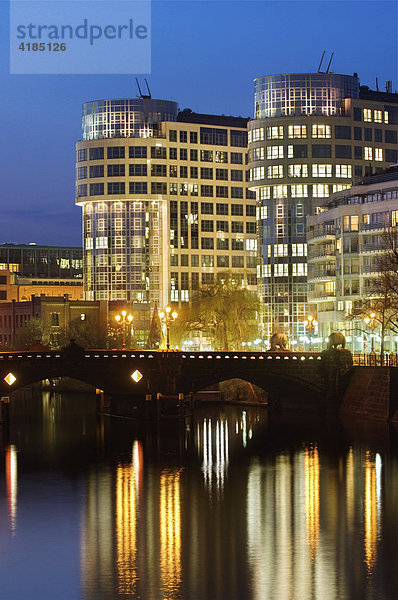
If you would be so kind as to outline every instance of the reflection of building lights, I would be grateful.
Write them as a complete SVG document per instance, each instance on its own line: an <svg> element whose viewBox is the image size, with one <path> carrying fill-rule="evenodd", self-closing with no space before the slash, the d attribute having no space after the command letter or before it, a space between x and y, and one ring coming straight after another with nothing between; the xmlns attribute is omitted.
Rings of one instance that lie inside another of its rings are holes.
<svg viewBox="0 0 398 600"><path fill-rule="evenodd" d="M6 447L6 477L7 495L11 530L14 534L16 527L17 505L17 455L16 448L13 444Z"/></svg>
<svg viewBox="0 0 398 600"><path fill-rule="evenodd" d="M163 598L177 598L181 582L181 516L180 493L180 472L176 471L164 470L161 475L160 482L160 564L163 587Z"/></svg>
<svg viewBox="0 0 398 600"><path fill-rule="evenodd" d="M347 457L346 466L346 493L347 515L347 526L350 531L352 531L354 527L355 507L355 489L354 466L354 454L353 449L354 448L350 447Z"/></svg>
<svg viewBox="0 0 398 600"><path fill-rule="evenodd" d="M364 519L365 531L364 540L365 562L369 571L371 571L376 562L377 550L377 541L378 525L377 521L378 505L377 480L376 469L376 461L371 459L370 451L367 451L365 458L365 487L364 510Z"/></svg>
<svg viewBox="0 0 398 600"><path fill-rule="evenodd" d="M311 559L315 558L319 537L319 485L319 475L320 473L319 458L317 447L306 448L304 460L305 480L305 504L306 524L307 542L309 545L311 553Z"/></svg>
<svg viewBox="0 0 398 600"><path fill-rule="evenodd" d="M203 459L202 470L204 474L205 483L211 487L214 474L216 481L216 487L219 489L223 488L225 475L228 468L229 458L229 436L228 423L226 420L218 419L213 429L211 419L204 419L203 426Z"/></svg>
<svg viewBox="0 0 398 600"><path fill-rule="evenodd" d="M137 566L136 562L137 546L137 514L142 472L143 456L141 444L136 440L133 445L132 454L132 463L128 465L118 465L116 476L116 533L117 555L118 589L119 593L131 595L135 592L135 588L137 579Z"/></svg>

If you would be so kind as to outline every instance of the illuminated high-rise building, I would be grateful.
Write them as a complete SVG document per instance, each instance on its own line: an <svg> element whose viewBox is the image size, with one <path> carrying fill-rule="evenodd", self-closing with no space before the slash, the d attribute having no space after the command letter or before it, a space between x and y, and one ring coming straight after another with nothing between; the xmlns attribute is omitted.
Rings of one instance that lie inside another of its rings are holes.
<svg viewBox="0 0 398 600"><path fill-rule="evenodd" d="M189 302L193 292L203 285L211 285L219 274L229 271L249 289L256 291L256 234L255 193L246 189L247 119L194 113L188 109L179 113L177 103L144 96L138 99L104 100L83 104L82 140L77 145L76 203L83 209L83 243L85 300L115 300L164 306L169 302L180 303Z"/></svg>
<svg viewBox="0 0 398 600"><path fill-rule="evenodd" d="M336 292L329 285L322 273L314 280L307 279L307 253L306 216L318 211L318 206L331 194L350 187L353 181L371 172L378 173L397 161L398 95L391 92L391 83L386 84L386 92L373 91L360 84L357 74L352 76L318 72L314 73L273 75L255 79L255 118L249 122L249 157L250 189L257 193L259 248L258 283L260 297L265 305L265 335L278 331L286 333L292 342L297 342L306 334L304 321L311 307L307 304L308 289L319 294L316 304L335 302Z"/></svg>

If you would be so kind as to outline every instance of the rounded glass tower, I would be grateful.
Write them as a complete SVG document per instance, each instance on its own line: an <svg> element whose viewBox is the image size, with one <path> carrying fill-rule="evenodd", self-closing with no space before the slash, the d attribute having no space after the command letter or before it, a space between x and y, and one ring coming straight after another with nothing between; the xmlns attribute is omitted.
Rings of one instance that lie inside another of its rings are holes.
<svg viewBox="0 0 398 600"><path fill-rule="evenodd" d="M328 73L299 73L297 74L283 74L264 76L255 79L255 119L260 119L274 117L300 115L320 115L331 116L337 114L343 98L359 98L359 80L357 76Z"/></svg>
<svg viewBox="0 0 398 600"><path fill-rule="evenodd" d="M176 121L178 112L178 104L172 101L142 98L134 99L110 99L87 102L83 104L82 125L82 137L83 141L117 137L150 137L157 128L158 123L164 121Z"/></svg>
<svg viewBox="0 0 398 600"><path fill-rule="evenodd" d="M150 182L152 153L163 150L165 135L161 124L177 121L178 106L176 102L148 98L101 100L84 103L82 115L82 141L77 143L76 162L76 203L83 208L83 257L85 298L89 300L121 300L135 302L163 302L163 289L166 285L167 273L161 273L159 259L164 236L167 205L163 196L151 192Z"/></svg>

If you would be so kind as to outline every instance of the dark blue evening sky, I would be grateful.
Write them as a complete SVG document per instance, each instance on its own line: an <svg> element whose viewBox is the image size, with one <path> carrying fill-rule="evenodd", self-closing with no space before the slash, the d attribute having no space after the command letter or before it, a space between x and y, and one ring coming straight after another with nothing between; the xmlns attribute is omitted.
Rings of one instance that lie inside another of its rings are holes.
<svg viewBox="0 0 398 600"><path fill-rule="evenodd" d="M323 50L336 52L331 70L337 73L358 73L362 83L374 88L376 76L381 90L387 79L393 80L394 91L398 86L397 69L397 2L381 1L288 2L278 1L170 1L152 2L152 71L148 78L153 97L176 100L182 108L189 107L199 112L252 116L253 79L258 76L275 73L316 71ZM81 245L80 208L74 205L74 144L80 138L81 104L86 100L137 96L134 75L9 75L9 3L0 0L0 54L1 132L1 242Z"/></svg>

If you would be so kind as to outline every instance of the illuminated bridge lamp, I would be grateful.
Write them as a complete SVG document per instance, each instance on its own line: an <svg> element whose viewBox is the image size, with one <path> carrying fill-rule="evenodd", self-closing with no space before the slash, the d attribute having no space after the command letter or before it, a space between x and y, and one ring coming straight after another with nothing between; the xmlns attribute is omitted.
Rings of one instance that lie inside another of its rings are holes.
<svg viewBox="0 0 398 600"><path fill-rule="evenodd" d="M178 317L178 313L174 311L172 313L172 308L169 306L167 306L164 312L159 312L159 316L161 320L166 326L166 347L168 351L170 348L170 324Z"/></svg>
<svg viewBox="0 0 398 600"><path fill-rule="evenodd" d="M10 386L16 381L16 377L10 372L4 377L4 381Z"/></svg>
<svg viewBox="0 0 398 600"><path fill-rule="evenodd" d="M125 349L126 343L126 327L131 324L133 320L133 316L131 314L127 315L127 313L124 309L121 313L121 315L117 314L115 317L116 322L121 325L123 338L122 339L122 345L123 349Z"/></svg>
<svg viewBox="0 0 398 600"><path fill-rule="evenodd" d="M135 370L131 375L131 378L137 383L141 380L143 376L141 372L139 370Z"/></svg>

